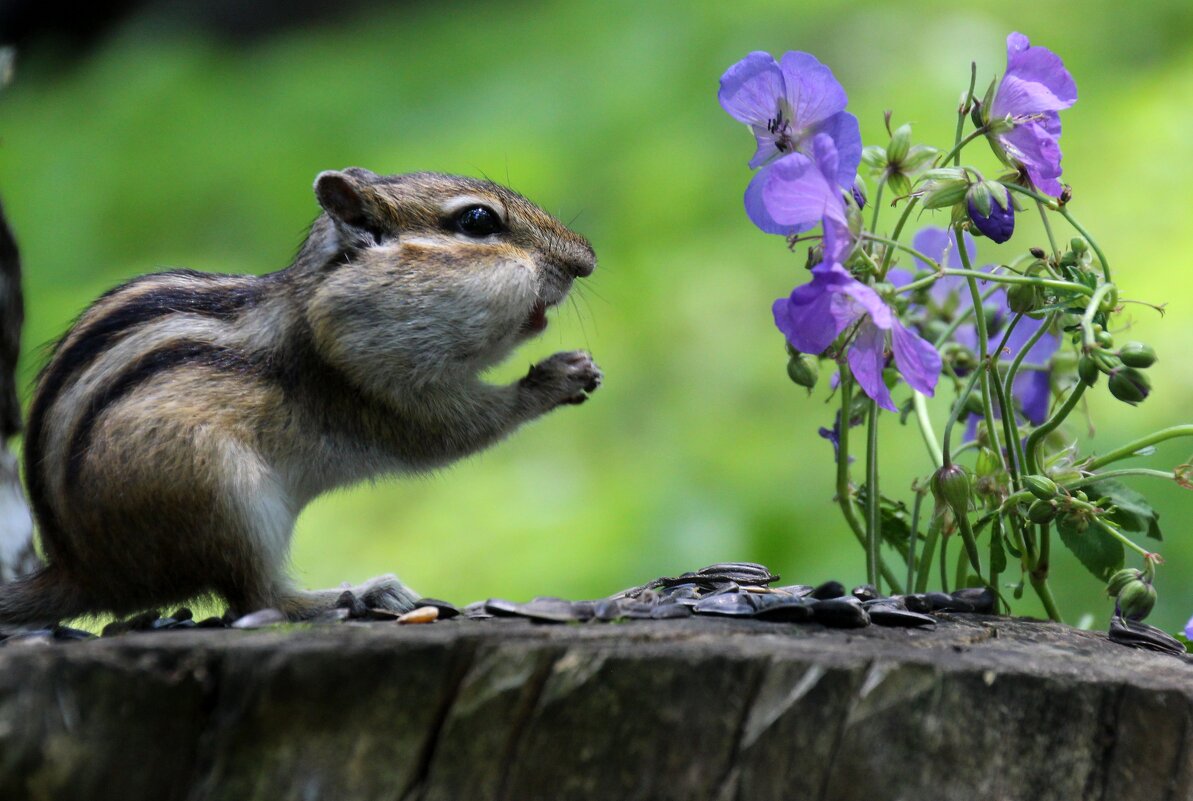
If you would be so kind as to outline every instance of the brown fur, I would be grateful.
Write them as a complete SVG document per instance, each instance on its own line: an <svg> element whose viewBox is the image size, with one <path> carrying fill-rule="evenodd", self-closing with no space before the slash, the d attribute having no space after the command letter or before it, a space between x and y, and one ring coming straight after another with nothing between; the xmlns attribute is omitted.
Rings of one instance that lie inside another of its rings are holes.
<svg viewBox="0 0 1193 801"><path fill-rule="evenodd" d="M536 366L524 380L508 386L487 385L476 377L528 336L526 324L565 296L574 278L589 275L596 262L588 242L519 195L490 182L428 173L383 177L356 168L319 175L315 192L325 208L290 268L260 277L173 272L139 278L99 298L63 337L39 380L31 411L25 472L50 567L30 580L0 586L0 624L28 624L99 611L123 613L215 592L240 612L272 605L298 619L331 607L341 590L308 593L293 589L284 571L294 518L308 501L329 489L378 475L432 469L488 446L524 423L562 404L581 402L600 382L600 372L585 353L559 353ZM404 610L415 596L390 576L357 588L367 602ZM503 220L503 229L486 237L467 234L455 216L470 205L486 205Z"/></svg>

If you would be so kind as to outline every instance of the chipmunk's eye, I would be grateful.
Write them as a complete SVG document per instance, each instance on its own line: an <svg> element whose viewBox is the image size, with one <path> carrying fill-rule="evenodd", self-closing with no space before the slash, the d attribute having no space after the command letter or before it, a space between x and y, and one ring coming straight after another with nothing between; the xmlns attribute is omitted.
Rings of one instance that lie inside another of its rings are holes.
<svg viewBox="0 0 1193 801"><path fill-rule="evenodd" d="M472 237L484 237L503 230L501 219L491 208L478 205L468 207L459 212L454 219L454 224L460 232Z"/></svg>

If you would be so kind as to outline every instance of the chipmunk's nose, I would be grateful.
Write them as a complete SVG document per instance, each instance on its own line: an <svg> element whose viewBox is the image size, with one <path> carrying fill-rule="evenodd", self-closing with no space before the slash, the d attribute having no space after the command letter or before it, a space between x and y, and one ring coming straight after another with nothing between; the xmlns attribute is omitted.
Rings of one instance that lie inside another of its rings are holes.
<svg viewBox="0 0 1193 801"><path fill-rule="evenodd" d="M578 241L569 243L569 247L566 248L562 259L564 267L572 276L582 278L591 275L596 266L596 258L594 250L586 240L580 239Z"/></svg>

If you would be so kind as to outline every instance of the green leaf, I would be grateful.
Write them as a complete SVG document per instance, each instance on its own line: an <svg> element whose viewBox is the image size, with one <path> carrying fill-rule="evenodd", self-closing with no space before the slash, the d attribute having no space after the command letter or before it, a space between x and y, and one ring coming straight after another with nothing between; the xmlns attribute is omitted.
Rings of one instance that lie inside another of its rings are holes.
<svg viewBox="0 0 1193 801"><path fill-rule="evenodd" d="M1091 525L1083 530L1078 530L1066 516L1055 521L1062 542L1095 577L1104 582L1115 572L1124 566L1124 549L1121 542L1095 525Z"/></svg>
<svg viewBox="0 0 1193 801"><path fill-rule="evenodd" d="M1114 509L1106 518L1116 524L1128 535L1144 536L1158 540L1163 540L1158 521L1158 514L1143 495L1113 479L1107 479L1088 485L1085 489L1090 498L1103 498L1099 505L1113 505Z"/></svg>

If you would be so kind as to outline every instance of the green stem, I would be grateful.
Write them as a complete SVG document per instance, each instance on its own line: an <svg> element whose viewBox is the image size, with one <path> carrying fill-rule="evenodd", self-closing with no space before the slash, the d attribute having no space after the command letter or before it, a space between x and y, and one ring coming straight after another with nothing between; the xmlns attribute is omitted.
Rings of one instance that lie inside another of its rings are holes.
<svg viewBox="0 0 1193 801"><path fill-rule="evenodd" d="M935 552L937 542L940 537L940 525L939 518L934 516L929 524L928 533L926 537L915 585L915 593L925 593L930 576L930 569Z"/></svg>
<svg viewBox="0 0 1193 801"><path fill-rule="evenodd" d="M921 509L926 492L921 489L916 489L908 545L906 587L910 589L916 586L915 582L917 565L915 560L918 531Z"/></svg>
<svg viewBox="0 0 1193 801"><path fill-rule="evenodd" d="M1066 419L1081 398L1087 385L1079 380L1063 404L1045 423L1033 430L1027 439L1025 450L1026 469L1033 473L1042 473L1042 467L1036 452L1040 442Z"/></svg>
<svg viewBox="0 0 1193 801"><path fill-rule="evenodd" d="M981 399L989 443L1001 466L1005 468L1005 463L995 427L990 386L989 342L986 321L982 308L982 300L975 276L981 276L985 274L972 270L964 240L962 224L957 224L954 228L954 236L958 246L958 252L966 272L971 274L967 278L972 304L975 310L974 320L976 325L979 349L979 372L982 394Z"/></svg>
<svg viewBox="0 0 1193 801"><path fill-rule="evenodd" d="M1002 183L1010 190L1032 198L1041 203L1048 209L1059 213L1090 244L1098 258L1102 269L1104 278L1108 283L1111 279L1111 275L1108 261L1096 241L1088 232L1071 214L1066 206L1062 205L1055 199L1013 183Z"/></svg>
<svg viewBox="0 0 1193 801"><path fill-rule="evenodd" d="M1176 472L1158 470L1147 468L1126 468L1124 469L1106 471L1071 482L1062 485L1067 489L1074 490L1104 480L1125 477L1143 476L1152 477L1175 481L1177 477Z"/></svg>
<svg viewBox="0 0 1193 801"><path fill-rule="evenodd" d="M1033 349L1036 344L1051 327L1059 312L1051 312L1045 320L1029 338L1015 357L1008 370L1004 382L1004 391L1008 397L1013 396L1013 383L1027 354ZM1016 460L1020 470L1024 471L1028 470L1017 422L1014 425L1014 439L1012 443Z"/></svg>
<svg viewBox="0 0 1193 801"><path fill-rule="evenodd" d="M959 590L967 586L967 576L968 572L967 567L966 548L958 552L954 576L954 581L953 585L955 589Z"/></svg>
<svg viewBox="0 0 1193 801"><path fill-rule="evenodd" d="M967 399L978 379L980 371L975 370L970 376L965 387L958 397L950 411L950 415L946 423L942 440L942 448L943 464L951 464L951 432L964 407Z"/></svg>
<svg viewBox="0 0 1193 801"><path fill-rule="evenodd" d="M1092 518L1093 523L1124 545L1126 547L1134 551L1146 559L1152 556L1150 552L1138 545L1097 516Z"/></svg>
<svg viewBox="0 0 1193 801"><path fill-rule="evenodd" d="M941 536L939 567L941 586L941 591L948 593L948 577L947 554L948 536Z"/></svg>
<svg viewBox="0 0 1193 801"><path fill-rule="evenodd" d="M902 214L898 220L891 236L891 241L897 242L901 234L903 228L912 211L918 203L919 197L913 197L906 205ZM883 259L879 273L880 276L885 276L889 268L894 252L893 248L887 247L884 252Z"/></svg>
<svg viewBox="0 0 1193 801"><path fill-rule="evenodd" d="M1008 450L1012 457L1007 464L1013 487L1018 488L1019 476L1022 454L1017 455L1018 445L1018 433L1014 410L1010 401L1012 396L1009 389L1004 387L997 370L997 360L994 367L993 385L1000 409L1000 417ZM1006 347L1012 333L1022 318L1023 313L1017 313L1008 325L1005 333L995 353L1000 355Z"/></svg>
<svg viewBox="0 0 1193 801"><path fill-rule="evenodd" d="M871 230L877 232L877 225L883 192L886 181L880 181L878 185L873 203L873 210L871 224Z"/></svg>
<svg viewBox="0 0 1193 801"><path fill-rule="evenodd" d="M997 273L989 273L967 269L939 268L932 274L903 285L896 290L896 294L908 293L930 285L945 276L957 276L977 279L998 284L1027 284L1083 294L1090 297L1094 294L1094 290L1084 285L1073 282L1039 277ZM898 248L907 251L918 258L925 259L923 255L910 248L896 244ZM865 236L883 242L889 240L868 235Z"/></svg>
<svg viewBox="0 0 1193 801"><path fill-rule="evenodd" d="M954 508L954 512L969 561L976 575L980 577L982 573L980 561L980 554L977 547L976 538L973 532L965 508Z"/></svg>
<svg viewBox="0 0 1193 801"><path fill-rule="evenodd" d="M1053 597L1046 577L1038 577L1033 574L1029 578L1034 591L1040 599L1050 619L1055 622L1061 623L1063 620L1058 608Z"/></svg>
<svg viewBox="0 0 1193 801"><path fill-rule="evenodd" d="M984 126L972 132L963 139L958 138L956 146L941 158L938 159L936 163L942 165L947 163L950 159L954 159L954 166L960 166L960 152L969 144L976 139L983 136L988 132L985 126ZM963 121L959 126L963 128Z"/></svg>
<svg viewBox="0 0 1193 801"><path fill-rule="evenodd" d="M928 413L925 397L917 391L913 391L912 400L918 426L934 467L939 468L944 464L943 455L936 439Z"/></svg>
<svg viewBox="0 0 1193 801"><path fill-rule="evenodd" d="M867 503L866 548L867 582L878 589L878 566L880 534L878 468L878 407L876 401L870 400L867 429L866 468L867 476Z"/></svg>
<svg viewBox="0 0 1193 801"><path fill-rule="evenodd" d="M960 150L981 132L984 133L983 129L979 129L963 142L962 135L966 118L970 114L976 83L977 62L971 62L971 74L968 89L964 100L958 108L958 116L955 134L955 144L953 149L940 163L944 165L951 157L954 161L954 166L960 166Z"/></svg>
<svg viewBox="0 0 1193 801"><path fill-rule="evenodd" d="M1059 250L1049 221L1047 216L1046 209L1043 203L1037 200L1036 204L1041 216L1042 221L1050 246L1053 255L1054 261L1059 262L1060 256Z"/></svg>
<svg viewBox="0 0 1193 801"><path fill-rule="evenodd" d="M857 516L854 500L849 478L849 417L852 382L852 377L847 368L842 364L840 389L842 400L836 483L838 504L847 523L861 546L866 548L866 533ZM900 594L902 590L897 579L880 555L878 561L880 571L894 594Z"/></svg>
<svg viewBox="0 0 1193 801"><path fill-rule="evenodd" d="M1169 439L1185 436L1193 436L1193 424L1185 424L1164 429L1128 443L1100 457L1094 458L1083 466L1087 470L1095 470L1103 466L1132 456L1143 449Z"/></svg>

